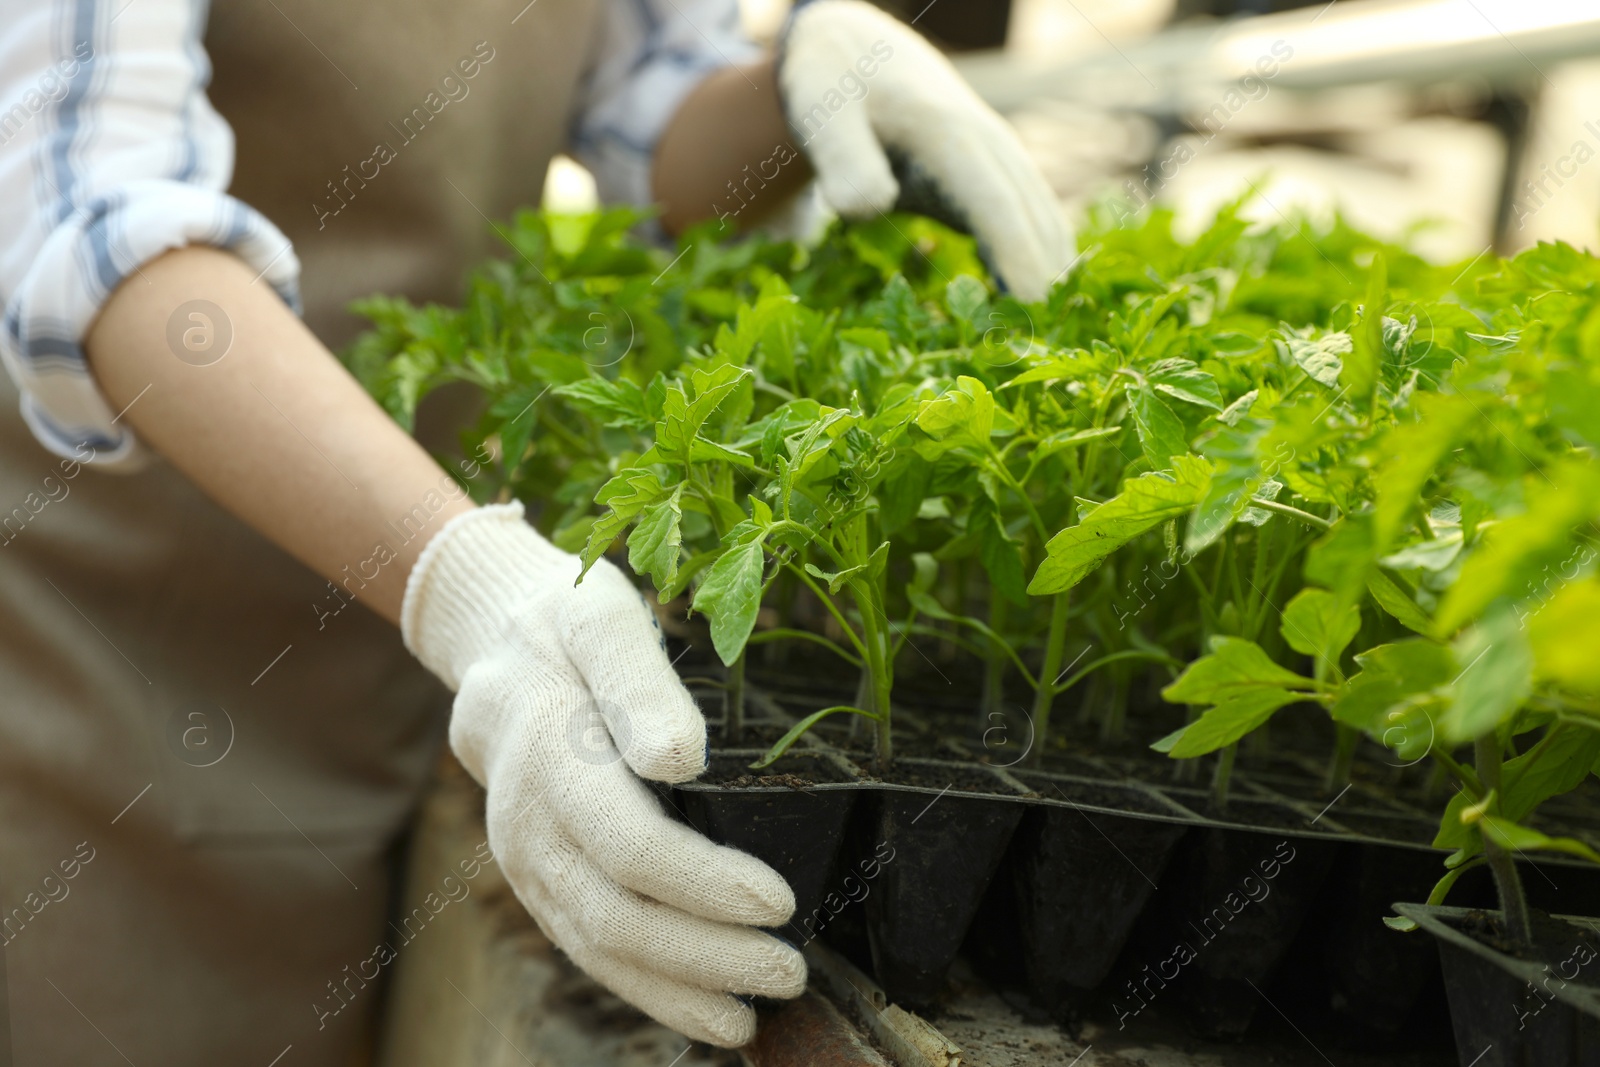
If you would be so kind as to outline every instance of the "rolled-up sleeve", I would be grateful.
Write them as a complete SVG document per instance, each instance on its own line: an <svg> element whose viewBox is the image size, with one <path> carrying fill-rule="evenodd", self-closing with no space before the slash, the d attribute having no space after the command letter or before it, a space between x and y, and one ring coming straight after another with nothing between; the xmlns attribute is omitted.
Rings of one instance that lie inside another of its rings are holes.
<svg viewBox="0 0 1600 1067"><path fill-rule="evenodd" d="M752 61L762 53L741 31L737 0L614 0L606 6L598 58L582 86L573 137L574 154L593 172L602 200L646 205L652 201L650 171L655 145L686 96L705 76L724 66Z"/></svg>
<svg viewBox="0 0 1600 1067"><path fill-rule="evenodd" d="M294 308L299 265L285 236L261 215L224 193L232 176L233 133L204 96L211 69L202 47L205 0L0 0L0 301L5 309L0 356L21 393L22 416L41 443L54 453L111 469L136 467L144 457L134 436L98 389L82 349L83 337L111 292L155 256L189 243L226 248L244 260Z"/></svg>

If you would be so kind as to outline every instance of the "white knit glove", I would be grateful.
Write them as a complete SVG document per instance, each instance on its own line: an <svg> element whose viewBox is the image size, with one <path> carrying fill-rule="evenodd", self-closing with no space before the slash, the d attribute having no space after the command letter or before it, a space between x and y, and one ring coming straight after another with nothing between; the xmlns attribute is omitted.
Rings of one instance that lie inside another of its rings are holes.
<svg viewBox="0 0 1600 1067"><path fill-rule="evenodd" d="M897 206L939 217L974 234L993 269L1016 296L1027 301L1041 299L1072 263L1075 241L1054 194L1008 124L976 95L949 62L919 34L863 0L816 0L796 11L780 43L779 84L789 125L817 173L823 199L843 217L871 217Z"/></svg>
<svg viewBox="0 0 1600 1067"><path fill-rule="evenodd" d="M487 792L487 839L508 881L545 934L590 975L655 1019L691 1038L733 1048L754 1037L755 1013L729 993L793 997L804 989L807 968L798 952L753 926L781 926L794 911L793 893L777 872L745 853L718 845L669 817L642 778L675 783L698 777L706 765L705 721L667 659L653 612L624 574L603 560L575 587L581 562L551 545L524 521L520 504L485 507L451 520L427 545L409 578L402 610L402 630L408 649L457 693L450 728L451 748Z"/></svg>

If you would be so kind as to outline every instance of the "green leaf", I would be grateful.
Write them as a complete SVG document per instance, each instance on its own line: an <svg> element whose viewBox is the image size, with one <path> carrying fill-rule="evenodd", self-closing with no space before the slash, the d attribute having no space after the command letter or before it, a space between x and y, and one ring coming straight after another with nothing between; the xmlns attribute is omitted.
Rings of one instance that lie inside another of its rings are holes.
<svg viewBox="0 0 1600 1067"><path fill-rule="evenodd" d="M737 442L738 447L747 450L757 442L756 434L759 429L759 460L762 466L770 466L776 457L786 453L785 443L787 437L800 432L820 418L823 408L816 400L800 399L785 403L764 418L746 427L744 433Z"/></svg>
<svg viewBox="0 0 1600 1067"><path fill-rule="evenodd" d="M1426 395L1417 397L1418 422L1393 427L1384 438L1381 454L1385 457L1373 478L1375 494L1374 528L1378 551L1386 551L1416 508L1419 496L1427 482L1437 474L1442 461L1455 444L1476 412L1466 398Z"/></svg>
<svg viewBox="0 0 1600 1067"><path fill-rule="evenodd" d="M576 409L605 426L645 430L653 422L646 411L643 391L634 383L625 379L612 381L597 377L590 378L557 387L551 391L556 395L563 397Z"/></svg>
<svg viewBox="0 0 1600 1067"><path fill-rule="evenodd" d="M1150 745L1151 749L1158 752L1169 753L1182 737L1188 728L1187 724L1158 739L1158 740Z"/></svg>
<svg viewBox="0 0 1600 1067"><path fill-rule="evenodd" d="M1552 837L1504 818L1484 814L1478 823L1483 833L1505 849L1517 852L1540 851L1554 851L1576 856L1594 863L1600 863L1600 854L1578 839L1567 837Z"/></svg>
<svg viewBox="0 0 1600 1067"><path fill-rule="evenodd" d="M1274 513L1259 507L1249 506L1238 513L1237 522L1259 527L1264 525L1275 517ZM1276 501L1283 488L1282 483L1275 479L1267 479L1250 495L1251 499Z"/></svg>
<svg viewBox="0 0 1600 1067"><path fill-rule="evenodd" d="M961 322L970 324L980 315L988 299L987 289L979 279L963 274L955 277L947 284L945 292L947 305L952 315Z"/></svg>
<svg viewBox="0 0 1600 1067"><path fill-rule="evenodd" d="M1520 330L1509 330L1505 335L1495 335L1469 331L1463 332L1466 338L1495 352L1503 352L1508 351L1516 347L1520 340Z"/></svg>
<svg viewBox="0 0 1600 1067"><path fill-rule="evenodd" d="M1501 803L1502 811L1507 817L1518 820L1526 817L1547 799L1570 791L1585 781L1600 756L1600 731L1578 726L1555 728L1554 733L1522 755L1505 763L1502 768L1503 793Z"/></svg>
<svg viewBox="0 0 1600 1067"><path fill-rule="evenodd" d="M752 469L755 465L754 458L746 453L722 444L697 436L691 441L688 456L689 463L727 462L746 470Z"/></svg>
<svg viewBox="0 0 1600 1067"><path fill-rule="evenodd" d="M1186 430L1183 423L1167 404L1160 399L1147 384L1129 390L1129 399L1142 449L1152 468L1162 469L1167 467L1172 456L1189 452Z"/></svg>
<svg viewBox="0 0 1600 1067"><path fill-rule="evenodd" d="M628 539L629 564L636 573L649 575L658 590L670 587L675 579L680 561L682 538L681 523L682 517L681 500L684 487L679 483L668 497L645 507L641 512L637 525Z"/></svg>
<svg viewBox="0 0 1600 1067"><path fill-rule="evenodd" d="M1211 470L1205 460L1189 455L1173 456L1174 473L1150 472L1124 483L1121 493L1093 510L1076 525L1060 531L1047 543L1047 556L1036 571L1026 591L1033 596L1056 594L1072 587L1097 568L1102 561L1127 542L1167 520L1181 516L1207 491Z"/></svg>
<svg viewBox="0 0 1600 1067"><path fill-rule="evenodd" d="M669 491L662 486L657 475L648 469L631 468L620 472L606 483L596 494L596 503L609 508L592 525L581 556L583 566L579 581L645 507L665 497Z"/></svg>
<svg viewBox="0 0 1600 1067"><path fill-rule="evenodd" d="M547 349L537 349L526 357L528 367L542 381L560 386L585 380L594 373L591 365L579 356Z"/></svg>
<svg viewBox="0 0 1600 1067"><path fill-rule="evenodd" d="M1223 395L1215 377L1187 358L1168 358L1142 369L1145 378L1155 390L1186 402L1218 411L1222 410Z"/></svg>
<svg viewBox="0 0 1600 1067"><path fill-rule="evenodd" d="M1573 532L1600 514L1600 464L1572 461L1547 470L1544 479L1530 481L1528 488L1529 504L1526 511L1496 523L1463 561L1458 577L1448 590L1435 614L1436 634L1445 637L1479 614L1498 598L1517 598L1563 564L1572 550Z"/></svg>
<svg viewBox="0 0 1600 1067"><path fill-rule="evenodd" d="M881 358L889 354L891 346L890 338L885 331L871 327L851 327L838 330L836 336L841 343L859 346Z"/></svg>
<svg viewBox="0 0 1600 1067"><path fill-rule="evenodd" d="M598 516L573 516L570 521L564 522L553 531L550 537L550 542L563 551L571 553L581 553Z"/></svg>
<svg viewBox="0 0 1600 1067"><path fill-rule="evenodd" d="M688 587L691 581L721 556L723 548L719 547L698 553L681 563L673 580L668 586L658 588L659 600L664 604L679 597Z"/></svg>
<svg viewBox="0 0 1600 1067"><path fill-rule="evenodd" d="M1413 632L1428 635L1433 632L1433 622L1398 584L1378 570L1372 570L1367 577L1367 589L1381 608Z"/></svg>
<svg viewBox="0 0 1600 1067"><path fill-rule="evenodd" d="M1242 418L1213 432L1201 443L1201 450L1212 465L1213 471L1208 490L1196 505L1187 525L1185 536L1185 548L1190 556L1196 555L1215 542L1249 505L1249 500L1267 479L1258 456L1271 425L1266 419Z"/></svg>
<svg viewBox="0 0 1600 1067"><path fill-rule="evenodd" d="M1265 687L1250 689L1234 694L1209 709L1191 724L1187 725L1168 751L1169 756L1176 759L1191 758L1207 754L1230 745L1261 726L1281 707L1304 699L1305 695L1276 688Z"/></svg>
<svg viewBox="0 0 1600 1067"><path fill-rule="evenodd" d="M1330 715L1336 721L1375 735L1385 733L1378 727L1386 725L1385 715L1413 692L1400 680L1386 675L1362 672L1349 679L1341 688L1339 695L1330 709Z"/></svg>
<svg viewBox="0 0 1600 1067"><path fill-rule="evenodd" d="M844 583L856 574L866 571L868 567L867 562L836 572L826 572L808 562L803 566L806 572L826 583L830 594L837 594Z"/></svg>
<svg viewBox="0 0 1600 1067"><path fill-rule="evenodd" d="M730 395L743 383L752 376L752 372L746 368L725 364L709 369L696 369L691 372L689 379L693 388L694 398L689 404L684 414L685 419L697 430Z"/></svg>
<svg viewBox="0 0 1600 1067"><path fill-rule="evenodd" d="M1402 758L1410 758L1416 746L1430 747L1435 738L1435 727L1422 710L1422 704L1412 698L1430 693L1449 682L1459 671L1450 649L1420 637L1383 645L1358 653L1355 658L1362 671L1345 682L1330 712L1335 720L1368 732L1382 743L1401 752ZM1397 719L1387 718L1390 712L1406 703L1408 712Z"/></svg>
<svg viewBox="0 0 1600 1067"><path fill-rule="evenodd" d="M1375 255L1369 273L1362 314L1351 337L1352 344L1339 378L1353 400L1369 407L1386 353L1383 328L1383 315L1387 285L1387 271L1385 256L1380 252Z"/></svg>
<svg viewBox="0 0 1600 1067"><path fill-rule="evenodd" d="M1347 516L1335 523L1329 531L1312 544L1307 554L1304 572L1306 579L1332 591L1346 602L1354 602L1363 588L1374 564L1376 552L1371 514Z"/></svg>
<svg viewBox="0 0 1600 1067"><path fill-rule="evenodd" d="M1263 341L1258 335L1237 331L1224 331L1213 335L1209 339L1214 350L1222 355L1235 356L1247 355L1262 348Z"/></svg>
<svg viewBox="0 0 1600 1067"><path fill-rule="evenodd" d="M498 429L503 464L508 471L517 469L526 455L528 443L541 418L536 406L540 394L528 395L524 390L518 390L505 398L505 407L498 403L491 407L491 416L507 418ZM513 411L507 410L509 404L523 401L519 407Z"/></svg>
<svg viewBox="0 0 1600 1067"><path fill-rule="evenodd" d="M980 560L994 588L1009 600L1021 607L1027 604L1026 579L1019 543L1008 534L992 501L984 495L974 502L968 530L977 534Z"/></svg>
<svg viewBox="0 0 1600 1067"><path fill-rule="evenodd" d="M1082 348L1054 357L1047 361L1022 372L1006 383L1006 387L1042 382L1086 380L1094 377L1101 372L1101 362Z"/></svg>
<svg viewBox="0 0 1600 1067"><path fill-rule="evenodd" d="M731 666L741 655L757 618L763 586L764 547L761 536L730 547L716 562L696 590L693 608L703 613L711 620L711 632L714 648L725 665Z"/></svg>
<svg viewBox="0 0 1600 1067"><path fill-rule="evenodd" d="M1591 578L1562 585L1528 621L1528 637L1533 651L1535 672L1538 677L1575 693L1600 697L1600 582Z"/></svg>
<svg viewBox="0 0 1600 1067"><path fill-rule="evenodd" d="M969 376L957 377L955 385L923 404L915 419L916 425L932 438L948 447L966 445L987 449L995 420L995 404L992 396L982 382Z"/></svg>
<svg viewBox="0 0 1600 1067"><path fill-rule="evenodd" d="M905 453L904 458L896 463L879 483L876 489L882 531L889 536L895 534L920 516L923 503L927 498L933 471L933 466L910 453Z"/></svg>
<svg viewBox="0 0 1600 1067"><path fill-rule="evenodd" d="M1414 542L1378 560L1385 567L1399 571L1420 569L1434 573L1442 572L1451 565L1460 554L1464 543L1462 532L1458 529L1441 537Z"/></svg>
<svg viewBox="0 0 1600 1067"><path fill-rule="evenodd" d="M682 382L668 387L663 400L663 415L657 426L655 451L666 460L689 463L693 445L707 421L723 402L753 376L750 370L729 364L724 364L710 370L696 369L690 375L687 390Z"/></svg>
<svg viewBox="0 0 1600 1067"><path fill-rule="evenodd" d="M1546 397L1552 422L1565 433L1570 440L1600 449L1600 385L1595 384L1590 369L1558 368L1549 373Z"/></svg>
<svg viewBox="0 0 1600 1067"><path fill-rule="evenodd" d="M1379 645L1357 654L1354 659L1366 672L1385 675L1402 681L1410 692L1420 692L1445 684L1455 677L1460 669L1452 651L1446 646L1425 638L1409 638L1401 641Z"/></svg>
<svg viewBox="0 0 1600 1067"><path fill-rule="evenodd" d="M1332 388L1338 385L1343 365L1341 358L1352 351L1352 339L1349 334L1341 332L1330 332L1318 337L1308 336L1315 331L1309 328L1304 331L1288 331L1284 341L1290 356L1295 363L1311 377L1322 385Z"/></svg>
<svg viewBox="0 0 1600 1067"><path fill-rule="evenodd" d="M1440 733L1448 743L1457 744L1475 740L1494 731L1517 711L1532 689L1533 657L1526 634L1512 611L1506 608L1493 611L1480 623L1462 634L1453 647L1455 658L1462 666L1453 686L1453 702L1439 721Z"/></svg>
<svg viewBox="0 0 1600 1067"><path fill-rule="evenodd" d="M1222 423L1231 427L1236 425L1243 418L1248 415L1259 394L1259 389L1253 389L1245 393L1229 404L1217 417Z"/></svg>
<svg viewBox="0 0 1600 1067"><path fill-rule="evenodd" d="M1165 700L1175 703L1218 703L1247 690L1263 688L1278 689L1282 688L1315 689L1316 682L1277 665L1256 642L1236 637L1218 636L1211 639L1211 653L1190 664L1176 680L1161 691Z"/></svg>
<svg viewBox="0 0 1600 1067"><path fill-rule="evenodd" d="M1292 649L1315 657L1329 665L1336 666L1340 656L1360 628L1360 612L1354 605L1341 605L1333 594L1321 589L1308 587L1301 590L1284 608L1279 631Z"/></svg>
<svg viewBox="0 0 1600 1067"><path fill-rule="evenodd" d="M1461 816L1463 811L1477 802L1476 798L1469 796L1463 789L1452 796L1440 818L1440 827L1432 844L1435 849L1462 849L1455 855L1460 856L1458 863L1468 858L1467 853L1480 851L1480 845L1467 824L1463 822Z"/></svg>
<svg viewBox="0 0 1600 1067"><path fill-rule="evenodd" d="M825 408L817 420L807 428L798 441L789 444L790 461L781 480L781 490L786 497L794 484L802 482L819 461L831 450L835 442L857 423L858 417L850 410L839 408Z"/></svg>
<svg viewBox="0 0 1600 1067"><path fill-rule="evenodd" d="M1441 905L1456 882L1463 874L1482 864L1483 860L1480 856L1475 862L1457 865L1446 872L1431 890L1425 903L1431 906ZM1420 928L1414 921L1396 916L1389 916L1384 919L1385 926L1403 932L1411 932Z"/></svg>
<svg viewBox="0 0 1600 1067"><path fill-rule="evenodd" d="M1079 445L1120 435L1124 431L1120 425L1093 429L1058 431L1039 440L1033 449L1033 457L1038 460Z"/></svg>

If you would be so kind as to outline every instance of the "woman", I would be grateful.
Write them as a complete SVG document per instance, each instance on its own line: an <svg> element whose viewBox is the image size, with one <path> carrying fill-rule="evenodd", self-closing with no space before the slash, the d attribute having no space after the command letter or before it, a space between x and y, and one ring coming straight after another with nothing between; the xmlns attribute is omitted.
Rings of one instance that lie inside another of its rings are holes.
<svg viewBox="0 0 1600 1067"><path fill-rule="evenodd" d="M793 896L775 872L666 818L641 780L686 781L705 765L705 724L662 653L652 615L623 574L603 563L575 587L576 560L543 541L514 506L474 508L462 489L364 395L328 351L352 335L346 301L377 290L447 300L467 265L490 252L489 222L536 198L551 155L569 147L590 165L608 199L658 203L666 230L727 211L729 188L741 188L739 225L779 205L814 176L824 200L847 216L887 211L901 193L890 156L972 225L1001 277L1023 297L1039 297L1070 261L1071 237L1048 190L1008 129L913 30L854 0L819 0L798 10L770 55L739 38L734 0L406 0L376 11L324 0L108 0L0 0L0 292L6 311L0 350L18 395L0 420L0 918L15 1063L349 1064L364 1043L382 974L393 855L444 734L487 793L488 850L542 929L599 981L686 1036L732 1047L751 1038L755 1015L735 994L796 995L806 979L799 954L756 929L786 919ZM598 756L580 737L597 714L612 740Z"/></svg>

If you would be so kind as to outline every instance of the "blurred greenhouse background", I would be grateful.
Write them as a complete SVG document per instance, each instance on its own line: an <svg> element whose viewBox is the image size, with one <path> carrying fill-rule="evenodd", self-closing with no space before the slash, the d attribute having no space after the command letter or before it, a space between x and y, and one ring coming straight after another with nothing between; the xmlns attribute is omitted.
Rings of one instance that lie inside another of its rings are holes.
<svg viewBox="0 0 1600 1067"><path fill-rule="evenodd" d="M1326 221L1340 211L1356 226L1392 238L1407 237L1420 253L1442 261L1468 259L1491 248L1504 253L1556 238L1594 249L1600 231L1600 58L1600 13L1582 0L1337 0L1303 5L1290 0L1017 0L981 4L915 0L880 0L944 47L980 93L1013 121L1066 205L1080 209L1095 198L1127 211L1153 200L1173 206L1182 228L1200 225L1222 203L1254 190L1249 213L1264 220L1284 216ZM563 157L552 168L545 195L550 206L584 207L594 191L582 169ZM746 28L759 39L776 35L790 6L788 0L742 0Z"/></svg>

